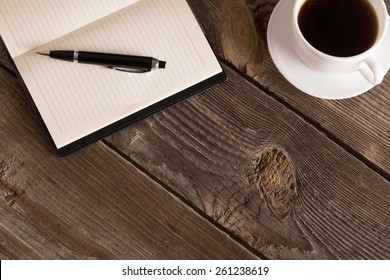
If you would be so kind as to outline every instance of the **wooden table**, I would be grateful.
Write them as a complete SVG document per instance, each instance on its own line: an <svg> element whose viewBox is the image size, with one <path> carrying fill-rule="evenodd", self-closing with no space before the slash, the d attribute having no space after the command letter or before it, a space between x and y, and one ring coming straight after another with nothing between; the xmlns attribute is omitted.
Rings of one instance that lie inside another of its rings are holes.
<svg viewBox="0 0 390 280"><path fill-rule="evenodd" d="M386 75L383 83L359 97L336 101L323 100L306 95L295 88L277 71L267 50L266 30L269 17L277 0L189 0L190 4L212 46L229 76L228 81L158 113L61 159L55 155L49 138L22 88L2 43L0 51L0 259L281 259L390 259L390 74Z"/></svg>

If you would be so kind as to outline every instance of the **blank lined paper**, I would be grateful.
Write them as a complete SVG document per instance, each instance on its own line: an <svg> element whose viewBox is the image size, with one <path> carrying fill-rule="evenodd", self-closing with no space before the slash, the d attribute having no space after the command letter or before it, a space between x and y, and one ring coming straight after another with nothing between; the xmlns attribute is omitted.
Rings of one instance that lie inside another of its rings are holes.
<svg viewBox="0 0 390 280"><path fill-rule="evenodd" d="M221 68L190 9L185 0L141 0L101 19L63 36L19 57L14 60L57 147L62 147L136 112L221 72ZM132 74L115 71L104 67L65 62L52 59L34 54L37 50L46 51L56 49L83 50L151 56L167 61L167 69L161 69L144 74ZM96 12L86 11L85 17L91 19L130 1L112 1L88 0L98 6ZM22 34L18 39L19 44L33 46ZM51 0L37 1L54 7ZM70 1L78 5L84 1ZM78 14L75 19L84 17ZM62 29L60 22L57 29ZM42 32L42 38L47 33ZM109 5L114 2L114 6Z"/></svg>
<svg viewBox="0 0 390 280"><path fill-rule="evenodd" d="M10 33L8 34L14 42L16 48L12 50L11 56L14 57L28 51L40 46L52 40L61 36L121 9L132 4L138 0L112 0L108 1L96 0L85 0L81 1L77 0L28 0L0 0L1 6L0 12L2 17L1 24L6 25Z"/></svg>

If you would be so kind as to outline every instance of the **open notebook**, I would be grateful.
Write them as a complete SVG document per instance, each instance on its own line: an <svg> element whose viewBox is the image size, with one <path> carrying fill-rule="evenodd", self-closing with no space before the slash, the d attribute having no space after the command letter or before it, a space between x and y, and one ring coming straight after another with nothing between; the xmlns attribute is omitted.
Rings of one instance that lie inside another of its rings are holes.
<svg viewBox="0 0 390 280"><path fill-rule="evenodd" d="M0 0L0 28L1 36L53 140L59 155L63 155L157 111L224 80L226 76L209 45L190 8L185 0L29 0ZM112 70L105 67L65 62L38 55L38 51L59 50L77 50L151 56L167 62L166 68L142 74L131 74Z"/></svg>

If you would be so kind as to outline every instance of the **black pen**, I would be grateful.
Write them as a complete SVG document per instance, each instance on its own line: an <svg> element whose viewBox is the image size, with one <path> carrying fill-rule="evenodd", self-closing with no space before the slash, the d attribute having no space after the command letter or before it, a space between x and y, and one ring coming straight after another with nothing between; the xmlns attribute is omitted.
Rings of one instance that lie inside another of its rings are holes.
<svg viewBox="0 0 390 280"><path fill-rule="evenodd" d="M37 54L48 56L51 58L63 60L71 62L90 64L98 65L107 67L115 70L128 72L139 73L148 72L154 69L163 69L166 65L166 61L161 61L157 59L152 57L117 54L96 52L79 51L67 50L53 50L46 52L37 52Z"/></svg>

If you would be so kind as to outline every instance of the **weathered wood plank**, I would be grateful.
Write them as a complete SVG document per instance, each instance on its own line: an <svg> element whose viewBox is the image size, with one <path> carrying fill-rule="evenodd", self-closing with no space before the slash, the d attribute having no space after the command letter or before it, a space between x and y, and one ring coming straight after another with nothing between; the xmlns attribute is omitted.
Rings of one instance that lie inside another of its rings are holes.
<svg viewBox="0 0 390 280"><path fill-rule="evenodd" d="M1 258L20 259L194 259L225 259L258 258L241 245L206 219L194 211L101 142L92 145L65 158L58 158L50 148L51 144L38 119L34 114L16 79L0 68L0 252Z"/></svg>
<svg viewBox="0 0 390 280"><path fill-rule="evenodd" d="M267 48L266 33L269 18L278 0L258 0L254 1L234 0L226 0L200 1L188 0L199 20L211 44L218 55L231 63L258 83L280 101L285 102L315 126L389 180L390 176L390 125L390 72L385 77L383 83L367 93L357 97L344 100L332 101L315 98L301 92L288 83L276 69L271 59ZM390 1L386 0L386 5L390 8Z"/></svg>
<svg viewBox="0 0 390 280"><path fill-rule="evenodd" d="M345 258L349 259L390 258L390 183L384 179L301 118L227 67L229 80L221 85L172 107L107 138L110 144L169 187L180 196L239 237L268 258Z"/></svg>

